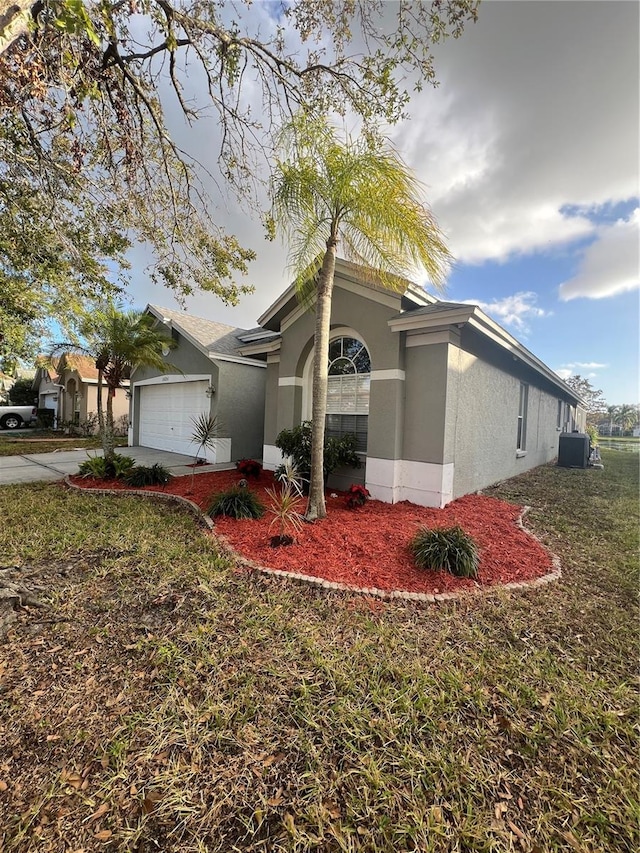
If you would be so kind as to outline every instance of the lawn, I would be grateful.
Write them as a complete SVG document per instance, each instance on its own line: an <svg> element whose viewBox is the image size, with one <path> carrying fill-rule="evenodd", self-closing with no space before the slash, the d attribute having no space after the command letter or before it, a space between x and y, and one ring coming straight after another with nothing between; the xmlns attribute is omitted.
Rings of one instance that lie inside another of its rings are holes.
<svg viewBox="0 0 640 853"><path fill-rule="evenodd" d="M16 435L3 430L0 434L0 457L16 455L30 455L36 453L48 453L56 450L91 449L102 448L101 442L98 436L84 437L69 437L56 434L50 431L34 431L32 435L20 434ZM121 443L126 447L126 439L120 439ZM120 444L117 439L116 444Z"/></svg>
<svg viewBox="0 0 640 853"><path fill-rule="evenodd" d="M604 451L605 471L543 467L488 491L492 496L533 505L527 522L560 558L564 573L561 582L520 594L494 593L439 605L389 603L313 588L238 570L182 510L137 499L72 493L55 484L0 488L2 565L20 565L26 583L39 582L52 607L23 614L0 648L0 848L23 851L124 851L128 853L230 851L420 851L426 853L481 851L634 851L638 849L637 694L638 468L636 455Z"/></svg>

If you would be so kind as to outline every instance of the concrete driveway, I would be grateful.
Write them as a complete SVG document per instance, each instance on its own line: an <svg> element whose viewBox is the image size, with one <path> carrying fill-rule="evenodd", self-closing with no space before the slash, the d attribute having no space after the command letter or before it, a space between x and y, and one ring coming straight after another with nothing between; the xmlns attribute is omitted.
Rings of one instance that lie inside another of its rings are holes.
<svg viewBox="0 0 640 853"><path fill-rule="evenodd" d="M0 485L46 481L54 481L62 479L68 474L76 474L80 464L90 456L102 455L102 450L75 450L54 451L48 453L28 454L17 456L0 457ZM165 451L139 447L116 448L118 453L135 458L136 463L143 465L161 464L174 475L190 474L193 469L187 466L194 462L194 457ZM204 465L196 467L196 473L203 473L207 471L229 469L234 467L230 462L212 465Z"/></svg>

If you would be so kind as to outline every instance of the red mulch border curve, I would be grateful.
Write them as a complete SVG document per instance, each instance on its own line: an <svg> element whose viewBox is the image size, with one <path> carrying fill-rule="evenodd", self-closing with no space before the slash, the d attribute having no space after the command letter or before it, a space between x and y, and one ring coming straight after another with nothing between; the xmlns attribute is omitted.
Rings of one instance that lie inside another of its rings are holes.
<svg viewBox="0 0 640 853"><path fill-rule="evenodd" d="M169 485L130 489L120 481L99 481L73 476L66 477L65 482L73 488L111 494L129 494L175 501L196 514L208 529L244 568L315 584L326 588L367 594L382 598L404 598L430 602L448 600L465 594L496 589L520 589L539 586L560 578L560 563L522 523L527 508L482 495L467 495L452 502L442 509L425 508L406 501L392 505L372 500L357 510L346 508L344 492L327 492L327 518L303 527L292 546L273 548L270 544L272 516L267 513L259 520L238 520L222 517L212 520L206 513L213 495L237 483L242 478L236 470L196 473L192 483L191 475L173 478ZM414 566L409 549L409 541L420 526L444 527L459 523L476 541L481 551L478 581L455 577L444 572L425 572ZM267 507L269 502L265 490L274 483L271 473L263 471L258 480L249 480L249 486Z"/></svg>

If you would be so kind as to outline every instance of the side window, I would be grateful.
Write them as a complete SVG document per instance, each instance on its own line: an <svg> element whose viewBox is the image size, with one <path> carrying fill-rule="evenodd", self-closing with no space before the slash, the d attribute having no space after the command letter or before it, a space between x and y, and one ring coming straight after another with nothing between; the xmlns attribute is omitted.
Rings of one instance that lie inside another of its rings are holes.
<svg viewBox="0 0 640 853"><path fill-rule="evenodd" d="M520 387L519 408L517 424L517 451L526 451L527 410L528 402L528 385L521 382Z"/></svg>

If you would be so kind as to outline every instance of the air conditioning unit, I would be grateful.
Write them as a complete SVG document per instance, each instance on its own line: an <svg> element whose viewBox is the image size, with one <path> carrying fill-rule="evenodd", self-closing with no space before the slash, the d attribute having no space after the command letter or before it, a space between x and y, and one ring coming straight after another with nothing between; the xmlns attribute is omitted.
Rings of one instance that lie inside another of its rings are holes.
<svg viewBox="0 0 640 853"><path fill-rule="evenodd" d="M559 438L559 448L557 465L561 467L580 468L587 468L590 452L590 440L588 435L583 433L574 432L561 434Z"/></svg>

